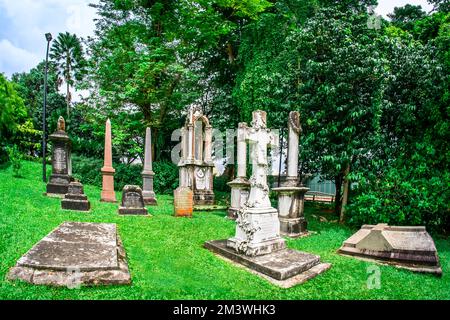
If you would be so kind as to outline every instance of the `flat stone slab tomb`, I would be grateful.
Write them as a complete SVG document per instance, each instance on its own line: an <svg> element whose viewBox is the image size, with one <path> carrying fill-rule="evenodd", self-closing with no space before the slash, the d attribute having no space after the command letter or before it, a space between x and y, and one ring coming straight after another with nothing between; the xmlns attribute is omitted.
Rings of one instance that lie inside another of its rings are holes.
<svg viewBox="0 0 450 320"><path fill-rule="evenodd" d="M374 261L418 272L431 273L441 277L442 273L435 244L432 238L426 231L425 227L405 227L389 226L385 224L379 224L375 226L371 225L365 225L356 233L344 242L342 246L337 252L343 255L358 258L363 260Z"/></svg>
<svg viewBox="0 0 450 320"><path fill-rule="evenodd" d="M267 280L273 284L283 288L289 288L303 283L326 271L331 268L331 264L327 263L321 263L319 256L290 249L284 249L265 255L252 257L237 253L233 248L227 247L227 240L216 240L214 241L209 241L204 244L205 248L217 254L222 258L239 266L243 266L248 270L257 275Z"/></svg>
<svg viewBox="0 0 450 320"><path fill-rule="evenodd" d="M124 249L115 224L95 223L64 222L39 242L22 257L18 261L15 267L11 268L8 277L9 281L19 279L35 285L45 285L75 287L81 285L123 285L132 283Z"/></svg>

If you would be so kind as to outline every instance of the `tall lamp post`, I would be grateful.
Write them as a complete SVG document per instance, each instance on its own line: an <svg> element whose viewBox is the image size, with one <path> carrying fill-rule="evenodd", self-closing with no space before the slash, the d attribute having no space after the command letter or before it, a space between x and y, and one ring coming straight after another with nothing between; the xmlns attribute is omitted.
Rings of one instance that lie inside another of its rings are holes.
<svg viewBox="0 0 450 320"><path fill-rule="evenodd" d="M48 66L48 62L49 54L50 42L52 41L52 37L51 33L46 33L45 35L47 42L46 60L45 67L44 89L43 111L43 136L42 145L43 167L43 182L47 182L46 173L46 116L47 94L47 88Z"/></svg>

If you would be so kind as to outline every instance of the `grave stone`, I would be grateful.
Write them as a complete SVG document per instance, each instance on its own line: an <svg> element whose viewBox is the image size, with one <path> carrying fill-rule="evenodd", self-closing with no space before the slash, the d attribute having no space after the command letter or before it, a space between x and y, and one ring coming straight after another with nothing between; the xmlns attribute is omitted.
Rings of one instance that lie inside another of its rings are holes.
<svg viewBox="0 0 450 320"><path fill-rule="evenodd" d="M114 176L115 170L112 165L112 144L111 123L109 118L106 123L105 130L104 158L104 165L101 170L102 176L102 184L101 201L104 202L117 203L114 187Z"/></svg>
<svg viewBox="0 0 450 320"><path fill-rule="evenodd" d="M72 179L70 174L71 168L71 141L65 130L65 121L63 117L58 118L57 130L49 136L49 139L52 143L52 173L49 181L46 187L46 195L52 197L63 197L68 191L68 187Z"/></svg>
<svg viewBox="0 0 450 320"><path fill-rule="evenodd" d="M252 126L246 134L246 139L250 145L250 157L252 164L252 175L250 179L250 192L248 200L239 211L236 223L236 233L233 238L226 240L209 241L205 243L205 247L220 256L246 267L269 280L273 283L284 288L294 286L314 277L330 268L330 264L320 262L320 257L315 255L286 248L286 241L280 237L280 223L278 219L278 211L272 207L269 197L269 188L267 182L267 174L268 164L267 153L269 145L273 145L275 138L273 134L266 126L266 113L262 111L254 111Z"/></svg>
<svg viewBox="0 0 450 320"><path fill-rule="evenodd" d="M142 174L143 182L143 193L144 203L148 205L157 205L156 195L153 189L153 184L154 174L152 166L152 156L151 133L151 129L147 127L146 131L145 146L145 150L144 165Z"/></svg>
<svg viewBox="0 0 450 320"><path fill-rule="evenodd" d="M193 213L193 192L190 188L186 187L178 187L174 192L174 215L177 217L192 217Z"/></svg>
<svg viewBox="0 0 450 320"><path fill-rule="evenodd" d="M127 264L125 251L120 238L115 224L95 223L65 222L45 237L26 253L8 273L8 280L14 280L19 279L37 285L45 285L75 287L81 285L116 285L131 284L131 279Z"/></svg>
<svg viewBox="0 0 450 320"><path fill-rule="evenodd" d="M127 185L123 188L122 199L122 204L119 208L119 214L124 215L148 215L148 212L145 206L141 188L138 186L131 185Z"/></svg>
<svg viewBox="0 0 450 320"><path fill-rule="evenodd" d="M342 246L337 252L343 255L389 264L414 271L442 275L442 270L440 266L438 254L433 240L424 227L405 227L389 226L386 224L379 224L375 226L371 225L365 225L356 233L344 242Z"/></svg>
<svg viewBox="0 0 450 320"><path fill-rule="evenodd" d="M83 185L79 182L73 182L69 184L68 191L61 203L62 209L68 210L81 211L90 211L90 203L87 197L84 193Z"/></svg>

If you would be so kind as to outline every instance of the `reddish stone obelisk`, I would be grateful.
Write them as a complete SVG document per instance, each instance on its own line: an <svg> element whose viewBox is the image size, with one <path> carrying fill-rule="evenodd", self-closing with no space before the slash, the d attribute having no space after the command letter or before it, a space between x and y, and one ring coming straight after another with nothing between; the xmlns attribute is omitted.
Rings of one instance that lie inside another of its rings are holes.
<svg viewBox="0 0 450 320"><path fill-rule="evenodd" d="M101 198L101 202L117 202L115 193L114 188L114 176L115 170L112 166L112 146L111 127L111 123L109 118L106 123L105 136L104 159L104 165L101 170L103 178Z"/></svg>

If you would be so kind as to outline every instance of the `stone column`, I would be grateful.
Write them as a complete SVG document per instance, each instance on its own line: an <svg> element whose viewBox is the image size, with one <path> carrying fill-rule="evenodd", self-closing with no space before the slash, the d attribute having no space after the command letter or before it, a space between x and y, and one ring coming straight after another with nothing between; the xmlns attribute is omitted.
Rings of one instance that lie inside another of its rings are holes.
<svg viewBox="0 0 450 320"><path fill-rule="evenodd" d="M157 202L153 188L154 173L152 169L152 152L151 133L151 129L147 128L146 130L145 147L144 166L142 174L143 180L143 190L142 192L145 205L157 205Z"/></svg>
<svg viewBox="0 0 450 320"><path fill-rule="evenodd" d="M298 162L299 140L299 136L302 131L300 123L300 114L297 112L291 112L289 116L288 126L289 130L288 143L288 170L287 179L285 185L281 187L272 190L278 193L278 209L280 224L280 231L281 235L295 238L307 234L307 223L304 217L304 198L305 194L309 189L299 184L298 179Z"/></svg>
<svg viewBox="0 0 450 320"><path fill-rule="evenodd" d="M212 126L206 126L205 131L205 140L204 157L204 161L207 163L212 163Z"/></svg>
<svg viewBox="0 0 450 320"><path fill-rule="evenodd" d="M112 166L112 144L111 127L111 123L109 118L106 123L105 134L104 159L104 165L101 170L103 178L102 186L101 199L102 202L113 202L113 203L117 202L114 190L114 176L115 170Z"/></svg>
<svg viewBox="0 0 450 320"><path fill-rule="evenodd" d="M237 175L235 179L227 184L231 187L231 205L228 211L228 218L232 220L236 220L238 212L242 209L244 205L248 198L250 186L250 182L248 180L246 175L247 159L247 150L246 137L247 123L239 123L237 134Z"/></svg>
<svg viewBox="0 0 450 320"><path fill-rule="evenodd" d="M193 161L194 159L194 125L192 124L190 124L186 127L188 127L188 159L189 161Z"/></svg>

